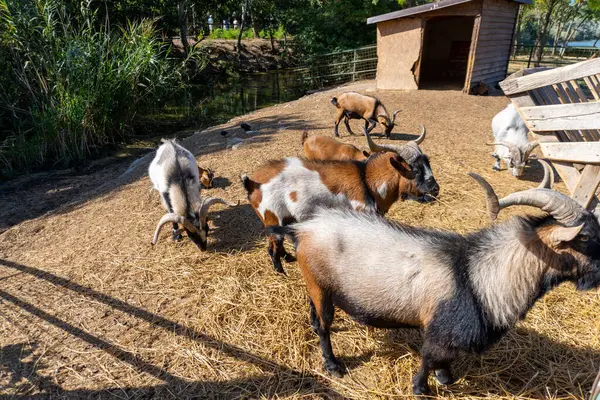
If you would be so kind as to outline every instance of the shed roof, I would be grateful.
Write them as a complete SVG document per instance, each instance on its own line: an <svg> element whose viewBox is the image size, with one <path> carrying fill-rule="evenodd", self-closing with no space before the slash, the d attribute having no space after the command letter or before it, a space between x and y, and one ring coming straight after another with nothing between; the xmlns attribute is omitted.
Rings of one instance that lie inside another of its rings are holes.
<svg viewBox="0 0 600 400"><path fill-rule="evenodd" d="M371 24L411 16L428 12L465 3L475 1L473 0L441 0L434 2L393 12L371 17L367 19L367 24ZM524 4L531 4L533 0L508 0Z"/></svg>

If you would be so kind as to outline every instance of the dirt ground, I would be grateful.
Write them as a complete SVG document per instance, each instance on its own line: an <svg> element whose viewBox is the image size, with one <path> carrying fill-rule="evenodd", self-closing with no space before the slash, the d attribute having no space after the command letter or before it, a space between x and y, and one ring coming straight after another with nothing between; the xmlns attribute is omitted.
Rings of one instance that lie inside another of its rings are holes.
<svg viewBox="0 0 600 400"><path fill-rule="evenodd" d="M323 373L318 340L309 326L307 296L296 264L286 264L287 277L273 273L260 222L246 201L238 175L252 172L266 160L301 154L300 135L303 129L331 136L334 111L328 98L347 89L340 88L249 114L193 136L182 142L196 154L200 164L216 171L215 188L202 193L243 201L237 208L214 207L208 252L201 252L188 239L175 244L164 231L156 247L149 245L156 223L163 214L157 192L151 192L146 170L152 154L141 159L127 174L128 162L116 162L84 175L47 174L42 181L0 189L1 219L8 228L0 236L0 393L1 397L62 398L371 398L408 397L411 392L411 379L419 367L420 331L368 329L350 320L343 312L338 312L332 337L334 350L350 372L340 380ZM600 363L600 296L597 292L577 293L572 285L564 285L539 301L530 314L497 345L483 356L462 356L453 367L459 381L448 388L430 382L435 393L442 398L584 398ZM508 103L504 97L473 97L454 91L374 92L374 81L355 83L350 88L379 96L390 110L402 109L393 139L398 143L414 137L423 122L429 134L421 146L428 155L441 188L440 201L432 204L408 202L394 204L387 217L407 223L467 232L488 226L483 193L465 173L474 170L490 180L500 195L536 186L542 176L542 168L534 162L519 181L506 172L491 171L490 119ZM261 133L239 150L227 150L219 133L223 128L237 133L243 120ZM534 210L515 207L501 213L500 220ZM364 147L362 136L350 137L340 126L344 140ZM566 190L560 182L555 189Z"/></svg>

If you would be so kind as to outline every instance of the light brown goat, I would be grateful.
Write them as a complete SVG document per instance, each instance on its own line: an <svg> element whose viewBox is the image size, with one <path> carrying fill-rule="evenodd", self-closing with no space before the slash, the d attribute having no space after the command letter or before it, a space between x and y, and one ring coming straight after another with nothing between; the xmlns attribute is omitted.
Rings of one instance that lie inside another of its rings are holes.
<svg viewBox="0 0 600 400"><path fill-rule="evenodd" d="M362 161L367 159L370 155L370 153L361 150L355 146L350 144L340 142L330 137L319 135L308 137L308 132L304 131L302 135L302 143L306 158L310 160L335 160L339 161L350 160Z"/></svg>
<svg viewBox="0 0 600 400"><path fill-rule="evenodd" d="M355 92L346 92L338 97L332 97L331 102L337 109L334 131L335 136L339 138L338 130L338 126L343 118L345 125L350 134L354 135L349 125L349 119L365 119L365 127L369 134L379 121L385 134L389 139L392 129L394 128L396 116L401 110L394 111L391 119L385 107L380 100L374 97L365 95Z"/></svg>
<svg viewBox="0 0 600 400"><path fill-rule="evenodd" d="M212 188L213 186L214 173L211 168L203 168L199 166L198 165L198 169L200 180L200 182L204 188Z"/></svg>

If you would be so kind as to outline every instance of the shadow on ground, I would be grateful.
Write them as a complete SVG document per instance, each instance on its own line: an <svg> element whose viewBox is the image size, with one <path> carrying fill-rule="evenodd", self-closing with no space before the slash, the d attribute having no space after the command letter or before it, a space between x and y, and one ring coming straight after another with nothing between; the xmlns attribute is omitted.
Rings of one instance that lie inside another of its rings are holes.
<svg viewBox="0 0 600 400"><path fill-rule="evenodd" d="M123 186L138 180L145 176L154 154L154 150L148 150L146 155L134 160L134 157L120 158L114 157L95 162L93 168L60 170L36 174L4 183L0 187L0 204L6 205L0 209L0 233L17 224L47 214L67 213L94 199L116 191ZM259 133L252 135L251 143L262 143L270 141L272 136L287 130L314 129L319 128L313 123L287 114L246 120ZM227 140L220 135L221 130L226 129L233 135L241 136L243 131L236 125L224 125L208 129L179 141L200 160L203 155L226 150ZM224 179L215 179L215 187L227 187L232 183Z"/></svg>
<svg viewBox="0 0 600 400"><path fill-rule="evenodd" d="M562 398L571 397L581 389L588 390L592 386L600 359L600 352L589 348L576 347L556 341L531 329L515 327L500 342L481 355L463 354L453 364L452 369L455 379L463 379L455 384L446 387L434 384L430 380L432 391L438 390L438 394L450 397L457 396L505 396L510 393L514 397L547 398L550 393L553 397ZM392 359L408 354L420 363L420 348L423 342L421 329L398 329L385 332L382 346L376 353ZM502 387L498 387L497 376L503 382ZM589 365L589 370L582 369L582 365ZM568 381L570 385L560 385Z"/></svg>
<svg viewBox="0 0 600 400"><path fill-rule="evenodd" d="M215 398L219 397L262 396L288 396L296 394L314 394L335 398L343 398L339 393L319 381L317 377L305 371L299 371L247 351L242 348L219 340L194 329L118 299L40 269L5 260L0 260L0 265L32 276L91 299L149 323L159 329L182 336L245 362L259 367L266 372L262 375L256 375L235 380L190 382L144 360L138 355L130 352L100 337L96 336L29 303L10 293L0 290L0 299L15 306L48 323L128 364L133 368L165 382L157 386L105 389L101 390L65 390L37 371L44 365L23 360L33 352L35 344L13 344L0 349L0 368L8 375L18 391L17 381L22 386L26 393L31 391L31 385L36 387L43 393L27 398L44 398L56 396L77 398L82 397L103 397L112 393L138 398L149 396L186 398L199 396Z"/></svg>

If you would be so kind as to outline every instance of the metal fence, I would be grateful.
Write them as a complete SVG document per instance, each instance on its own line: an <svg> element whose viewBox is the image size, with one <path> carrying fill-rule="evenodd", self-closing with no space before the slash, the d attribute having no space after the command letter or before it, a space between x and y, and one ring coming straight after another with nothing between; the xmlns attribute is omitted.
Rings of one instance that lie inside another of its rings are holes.
<svg viewBox="0 0 600 400"><path fill-rule="evenodd" d="M370 79L374 79L376 75L377 65L377 45L371 45L351 50L343 51L316 56L309 58L302 67L296 69L297 72L302 75L306 84L311 87L318 88L357 80Z"/></svg>
<svg viewBox="0 0 600 400"><path fill-rule="evenodd" d="M536 51L540 46L526 45L517 45L512 47L508 71L510 74L524 68L543 67L556 67L576 63L585 60L598 53L600 49L589 47L565 47L543 46L541 61L537 63Z"/></svg>
<svg viewBox="0 0 600 400"><path fill-rule="evenodd" d="M377 67L377 45L371 45L360 48L310 57L301 67L296 69L307 87L320 88L363 79L375 79ZM521 69L539 66L548 67L554 67L571 64L587 59L598 53L600 49L588 47L565 47L543 46L541 62L537 63L535 54L538 47L530 45L517 45L512 47L509 62L508 73L511 74Z"/></svg>

